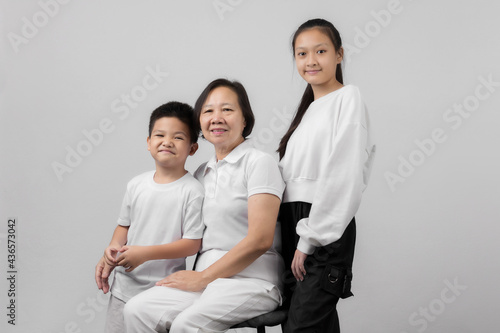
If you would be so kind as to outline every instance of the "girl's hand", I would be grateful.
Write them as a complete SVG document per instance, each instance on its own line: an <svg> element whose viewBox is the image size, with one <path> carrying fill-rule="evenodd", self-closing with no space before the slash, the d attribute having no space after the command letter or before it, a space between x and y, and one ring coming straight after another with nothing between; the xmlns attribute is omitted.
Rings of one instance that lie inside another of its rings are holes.
<svg viewBox="0 0 500 333"><path fill-rule="evenodd" d="M145 253L145 247L139 246L123 246L119 251L121 253L117 259L117 265L122 266L126 268L125 272L130 272L132 271L147 260Z"/></svg>
<svg viewBox="0 0 500 333"><path fill-rule="evenodd" d="M304 263L307 257L307 254L305 254L299 250L297 249L294 256L291 266L292 272L296 279L302 281L303 281L305 274L306 276L306 271L304 265Z"/></svg>
<svg viewBox="0 0 500 333"><path fill-rule="evenodd" d="M186 291L191 291L195 292L200 291L205 288L209 283L203 278L203 274L201 272L191 271L178 271L168 276L155 284L158 286L162 286L180 289Z"/></svg>

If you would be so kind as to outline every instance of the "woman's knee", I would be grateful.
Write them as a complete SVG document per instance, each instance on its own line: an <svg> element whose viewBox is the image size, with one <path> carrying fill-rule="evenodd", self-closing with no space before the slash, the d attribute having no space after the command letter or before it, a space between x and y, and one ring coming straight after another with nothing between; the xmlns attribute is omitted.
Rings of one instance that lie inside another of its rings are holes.
<svg viewBox="0 0 500 333"><path fill-rule="evenodd" d="M184 310L184 311L179 313L172 322L170 332L175 333L188 332L191 330L200 327L197 325L200 321L196 318L196 314L188 310Z"/></svg>
<svg viewBox="0 0 500 333"><path fill-rule="evenodd" d="M127 318L139 316L142 311L140 311L144 308L145 304L140 298L141 297L132 297L125 305L123 311L124 317Z"/></svg>

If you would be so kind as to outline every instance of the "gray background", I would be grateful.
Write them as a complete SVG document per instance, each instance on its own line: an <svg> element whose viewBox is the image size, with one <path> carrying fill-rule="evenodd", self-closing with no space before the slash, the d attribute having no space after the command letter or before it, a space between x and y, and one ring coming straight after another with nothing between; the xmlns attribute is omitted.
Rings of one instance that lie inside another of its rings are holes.
<svg viewBox="0 0 500 333"><path fill-rule="evenodd" d="M94 267L111 236L128 179L155 166L146 148L147 124L150 111L169 99L193 103L206 84L219 76L240 80L247 88L257 120L253 135L258 147L273 153L298 103L305 84L294 69L289 40L298 25L309 18L323 17L333 22L341 32L346 49L345 81L359 86L369 109L378 150L370 184L358 214L358 238L355 262L354 297L340 302L339 309L343 332L407 333L420 332L498 332L500 289L497 284L500 271L499 250L499 121L500 83L484 86L484 81L500 82L499 5L492 1L385 1L243 1L239 0L195 1L25 1L1 0L0 142L1 146L0 304L2 332L101 332L104 322L106 297L101 297L94 283ZM18 217L17 240L17 326L7 325L7 218ZM188 159L188 168L191 172L212 153L212 147L204 141L195 156ZM71 157L67 164L68 150L79 151L87 156ZM58 178L53 165L67 166ZM100 126L108 131L101 136L94 130ZM92 144L84 133L94 134ZM155 81L149 72L160 72ZM122 99L130 96L129 107ZM465 112L456 113L461 104Z"/></svg>

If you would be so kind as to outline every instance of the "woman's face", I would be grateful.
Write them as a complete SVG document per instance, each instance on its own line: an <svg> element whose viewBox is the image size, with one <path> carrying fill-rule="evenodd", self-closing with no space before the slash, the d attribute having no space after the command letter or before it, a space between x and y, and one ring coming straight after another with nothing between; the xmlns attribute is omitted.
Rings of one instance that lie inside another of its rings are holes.
<svg viewBox="0 0 500 333"><path fill-rule="evenodd" d="M246 124L243 114L238 101L238 96L234 91L227 87L218 87L210 92L202 107L200 115L200 124L202 131L204 137L215 146L216 152L219 151L223 155L217 154L219 160L224 157L237 146L244 141L242 134Z"/></svg>

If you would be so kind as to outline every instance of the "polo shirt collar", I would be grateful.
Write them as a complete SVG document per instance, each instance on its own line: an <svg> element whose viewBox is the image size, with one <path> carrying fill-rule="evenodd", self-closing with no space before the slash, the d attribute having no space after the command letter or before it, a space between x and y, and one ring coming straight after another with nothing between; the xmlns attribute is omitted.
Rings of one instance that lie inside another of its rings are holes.
<svg viewBox="0 0 500 333"><path fill-rule="evenodd" d="M252 143L250 139L246 139L246 140L232 150L225 158L218 162L223 162L231 164L233 164L239 161L245 154L249 148L253 147ZM210 168L215 168L215 167L217 163L216 155L214 154L208 161L205 168L204 173L206 173L207 169Z"/></svg>

